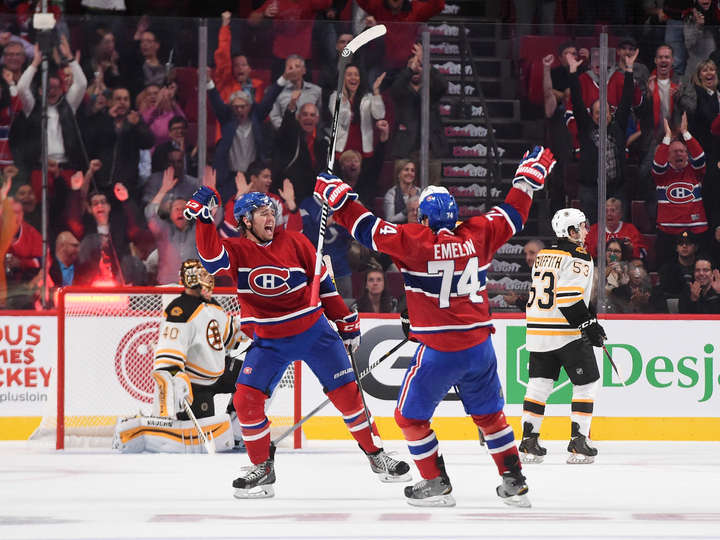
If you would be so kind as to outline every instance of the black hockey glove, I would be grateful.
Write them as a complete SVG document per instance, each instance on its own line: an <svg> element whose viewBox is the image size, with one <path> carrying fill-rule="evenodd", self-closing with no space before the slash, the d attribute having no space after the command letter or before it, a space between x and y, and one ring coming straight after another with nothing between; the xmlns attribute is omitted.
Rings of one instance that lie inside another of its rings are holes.
<svg viewBox="0 0 720 540"><path fill-rule="evenodd" d="M417 339L409 337L410 327L409 314L407 308L400 314L401 325L403 332L406 338L410 341L417 342Z"/></svg>
<svg viewBox="0 0 720 540"><path fill-rule="evenodd" d="M603 328L597 321L597 319L593 318L580 324L579 328L581 331L583 338L591 345L595 347L602 347L604 342L607 338L607 337Z"/></svg>

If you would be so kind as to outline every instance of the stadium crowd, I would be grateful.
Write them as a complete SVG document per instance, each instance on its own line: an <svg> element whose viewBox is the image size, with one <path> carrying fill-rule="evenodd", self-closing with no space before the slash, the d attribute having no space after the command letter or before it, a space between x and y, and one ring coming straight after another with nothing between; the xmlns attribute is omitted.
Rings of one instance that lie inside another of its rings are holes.
<svg viewBox="0 0 720 540"><path fill-rule="evenodd" d="M418 41L419 23L442 16L445 0L279 0L223 2L223 11L194 2L79 0L49 3L57 21L51 40L41 40L30 22L39 2L6 1L0 16L0 165L3 175L0 193L0 250L6 262L0 272L0 305L5 309L33 309L40 304L42 251L41 99L39 95L42 52L49 58L48 103L48 285L53 288L66 285L164 285L177 283L180 261L196 256L194 225L182 217L185 202L200 184L214 186L223 198L214 220L222 236L239 235L231 207L238 196L250 191L268 192L275 200L279 227L302 231L316 243L320 206L311 196L316 174L325 168L329 146L328 128L335 111L338 55L353 36L376 23L388 24L388 36L363 48L344 75L336 149L336 171L378 215L399 223L417 219L423 51ZM591 20L626 26L611 32L612 64L608 79L606 275L607 311L627 313L676 311L698 313L720 313L720 169L720 102L717 70L720 8L715 0L608 2ZM549 182L550 207L579 206L594 224L597 220L597 171L599 132L599 55L584 44L597 42L598 26L573 27L600 3L577 0L574 18L562 11L568 2L515 0L509 12L509 38L519 43L530 34L565 33L563 40L524 59L521 45L512 65L539 75L539 92L520 87L525 103L537 105L546 120L545 141L560 161ZM331 256L340 295L363 310L400 311L405 303L392 261L359 245L331 220L324 250ZM438 108L448 92L448 77L430 67L430 162L451 156ZM208 88L198 88L196 16L208 17ZM208 93L207 167L198 163L198 90ZM599 246L590 241L587 247L596 258ZM442 181L431 164L431 181ZM598 238L595 224L588 239Z"/></svg>

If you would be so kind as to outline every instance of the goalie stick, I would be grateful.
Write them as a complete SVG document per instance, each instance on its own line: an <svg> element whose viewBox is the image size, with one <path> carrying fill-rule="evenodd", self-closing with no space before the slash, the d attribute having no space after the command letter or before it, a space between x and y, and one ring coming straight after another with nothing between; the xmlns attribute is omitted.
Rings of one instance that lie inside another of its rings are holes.
<svg viewBox="0 0 720 540"><path fill-rule="evenodd" d="M276 445L281 441L290 435L299 428L312 417L329 404L332 401L328 398L317 406L299 421L284 432L276 439L272 443ZM374 369L409 341L409 339L405 338L367 368L360 374L360 379L365 378Z"/></svg>
<svg viewBox="0 0 720 540"><path fill-rule="evenodd" d="M382 36L386 33L386 27L382 25L377 25L363 31L349 42L341 53L338 62L338 79L336 91L335 108L329 145L326 172L332 173L334 165L336 141L345 70L352 60L355 53L363 46L369 42ZM314 273L311 287L310 306L316 306L319 301L319 292L322 250L326 231L329 208L327 202L322 203Z"/></svg>
<svg viewBox="0 0 720 540"><path fill-rule="evenodd" d="M192 421L203 443L208 454L215 454L216 452L215 444L213 438L209 439L204 432L192 410L190 405L184 397L183 402L185 411L188 416Z"/></svg>

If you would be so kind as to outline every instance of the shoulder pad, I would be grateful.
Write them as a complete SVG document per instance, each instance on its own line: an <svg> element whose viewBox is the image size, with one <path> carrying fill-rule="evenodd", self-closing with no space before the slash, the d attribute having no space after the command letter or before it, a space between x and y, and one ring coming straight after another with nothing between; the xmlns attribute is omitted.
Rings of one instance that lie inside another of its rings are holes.
<svg viewBox="0 0 720 540"><path fill-rule="evenodd" d="M185 323L203 303L202 298L192 296L185 294L181 294L180 296L171 301L166 308L165 311L166 320L170 322Z"/></svg>

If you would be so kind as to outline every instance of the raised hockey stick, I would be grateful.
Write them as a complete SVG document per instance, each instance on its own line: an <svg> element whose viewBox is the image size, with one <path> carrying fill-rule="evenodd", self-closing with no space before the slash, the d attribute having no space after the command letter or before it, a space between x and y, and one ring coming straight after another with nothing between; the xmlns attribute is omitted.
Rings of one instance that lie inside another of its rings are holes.
<svg viewBox="0 0 720 540"><path fill-rule="evenodd" d="M316 414L325 407L332 401L328 398L317 406L299 421L271 442L276 445L295 431ZM407 338L405 338L367 368L360 374L360 379L364 378L374 369L394 353L398 351L403 345L409 341Z"/></svg>
<svg viewBox="0 0 720 540"><path fill-rule="evenodd" d="M365 30L350 41L342 51L338 61L338 79L336 91L335 107L328 152L326 171L332 174L335 158L335 148L344 79L345 70L352 60L354 55L362 46L386 33L386 27L382 25L377 25ZM316 306L319 301L319 293L322 250L326 231L329 208L326 202L322 203L319 232L316 252L315 267L311 289L310 306Z"/></svg>
<svg viewBox="0 0 720 540"><path fill-rule="evenodd" d="M625 383L622 376L620 374L617 367L605 345L603 343L602 348L604 352L604 353L607 357L614 371L620 380L621 384L625 387Z"/></svg>
<svg viewBox="0 0 720 540"><path fill-rule="evenodd" d="M193 422L198 433L208 454L215 454L216 450L215 446L214 439L209 439L204 432L192 410L190 405L184 397L183 402L185 411L188 416Z"/></svg>

